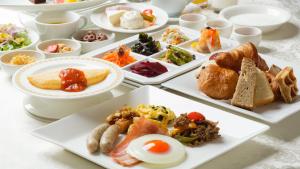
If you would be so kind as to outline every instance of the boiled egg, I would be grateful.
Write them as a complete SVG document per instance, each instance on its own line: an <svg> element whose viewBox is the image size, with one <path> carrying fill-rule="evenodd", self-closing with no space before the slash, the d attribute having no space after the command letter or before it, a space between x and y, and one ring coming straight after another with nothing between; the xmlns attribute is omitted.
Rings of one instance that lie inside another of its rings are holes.
<svg viewBox="0 0 300 169"><path fill-rule="evenodd" d="M151 134L143 136L142 136L138 138L131 141L127 148L127 153L135 158L139 160L147 163L158 164L170 164L177 163L183 160L185 157L186 152L184 147L180 142L173 138L168 136L157 134Z"/></svg>

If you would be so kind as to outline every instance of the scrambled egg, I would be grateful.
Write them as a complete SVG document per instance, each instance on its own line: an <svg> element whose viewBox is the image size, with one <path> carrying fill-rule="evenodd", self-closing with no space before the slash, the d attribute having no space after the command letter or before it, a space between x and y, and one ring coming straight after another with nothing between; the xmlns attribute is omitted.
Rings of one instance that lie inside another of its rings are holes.
<svg viewBox="0 0 300 169"><path fill-rule="evenodd" d="M18 54L14 56L13 56L9 63L11 64L18 65L22 65L29 64L35 62L35 58L34 57L22 54Z"/></svg>
<svg viewBox="0 0 300 169"><path fill-rule="evenodd" d="M145 118L150 119L155 121L159 121L163 127L167 127L168 123L172 122L175 118L176 117L173 111L168 108L167 108L163 106L147 105L141 104L137 106L136 111L141 115L139 116L144 116Z"/></svg>

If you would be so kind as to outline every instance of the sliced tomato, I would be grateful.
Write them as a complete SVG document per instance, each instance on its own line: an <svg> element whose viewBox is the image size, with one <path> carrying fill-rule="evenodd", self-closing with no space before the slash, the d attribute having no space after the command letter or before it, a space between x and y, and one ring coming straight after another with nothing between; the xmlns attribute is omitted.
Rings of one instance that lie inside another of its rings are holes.
<svg viewBox="0 0 300 169"><path fill-rule="evenodd" d="M190 112L190 114L189 112L187 116L188 118L189 119L193 121L201 121L205 120L205 116L202 114L198 112Z"/></svg>

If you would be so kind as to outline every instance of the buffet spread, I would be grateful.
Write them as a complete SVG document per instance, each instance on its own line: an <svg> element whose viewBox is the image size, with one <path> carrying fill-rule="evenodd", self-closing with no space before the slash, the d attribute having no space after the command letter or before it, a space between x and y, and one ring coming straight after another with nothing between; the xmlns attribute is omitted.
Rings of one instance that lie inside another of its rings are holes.
<svg viewBox="0 0 300 169"><path fill-rule="evenodd" d="M35 130L31 134L54 143L99 165L109 168L194 168L232 149L240 144L269 129L268 125L244 118L205 104L201 100L271 123L277 123L300 110L300 104L298 96L300 72L299 66L258 53L259 43L264 33L275 30L288 21L291 14L279 8L264 6L256 12L253 6L249 6L250 15L242 4L224 8L219 14L221 18L208 19L204 16L200 17L195 14L186 14L178 17L180 25L166 25L170 14L158 6L145 3L108 3L94 9L90 15L90 21L99 28L84 28L89 19L72 11L60 11L59 9L74 10L105 2L97 0L33 0L24 4L3 6L13 10L28 9L32 6L31 12L42 11L46 5L57 13L45 10L32 19L36 26L36 31L17 26L11 23L0 25L0 50L2 71L11 76L14 87L33 99L43 100L54 106L60 103L78 101L84 103L103 96L119 85L135 83L142 87L118 97L105 99L79 112L57 115L47 115L40 112L34 114L43 118L61 119ZM275 18L273 23L266 23L267 27L259 20L252 25L243 20L248 17L253 19L261 16ZM149 85L162 86L199 99L197 102ZM128 38L115 42L115 33L131 34ZM277 18L277 13L268 13L266 9L271 9L282 12L281 18ZM200 28L194 29L197 18L204 22ZM81 125L81 129L77 132L73 124Z"/></svg>

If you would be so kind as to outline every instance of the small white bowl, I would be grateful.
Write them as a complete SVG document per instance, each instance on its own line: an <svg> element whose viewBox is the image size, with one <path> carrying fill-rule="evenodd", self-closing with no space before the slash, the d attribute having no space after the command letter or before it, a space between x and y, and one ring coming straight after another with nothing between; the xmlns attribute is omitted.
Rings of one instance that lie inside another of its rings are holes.
<svg viewBox="0 0 300 169"><path fill-rule="evenodd" d="M74 40L66 39L51 39L53 40L49 40L38 43L36 47L37 51L38 51L45 54L46 56L46 58L50 58L66 56L79 56L81 52L81 44L78 42ZM72 51L64 53L52 53L45 51L48 46L50 45L59 44L57 43L61 43L65 44L71 48L72 48Z"/></svg>
<svg viewBox="0 0 300 169"><path fill-rule="evenodd" d="M30 38L31 42L32 43L27 46L20 48L12 50L6 51L0 51L0 55L2 55L6 53L8 53L12 51L25 50L35 49L33 48L35 47L37 43L40 39L39 35L35 31L28 29L26 29L28 33L28 37Z"/></svg>
<svg viewBox="0 0 300 169"><path fill-rule="evenodd" d="M72 35L72 39L80 43L82 48L82 53L86 53L105 46L110 44L114 42L115 38L115 33L110 32L102 29L98 29L96 28L94 29L83 29L76 32ZM81 41L81 39L83 36L87 31L91 31L97 34L97 33L101 33L99 32L106 34L108 38L107 40L99 41L89 42Z"/></svg>
<svg viewBox="0 0 300 169"><path fill-rule="evenodd" d="M254 43L253 44L257 47L258 47L260 42L262 38L262 32L259 28L253 27L238 27L240 28L235 28L232 34L232 39L236 40L237 41L241 44L248 42Z"/></svg>
<svg viewBox="0 0 300 169"><path fill-rule="evenodd" d="M10 76L11 76L19 69L26 65L19 65L9 64L9 63L13 56L17 55L18 54L23 54L28 55L34 57L35 57L35 62L39 61L40 60L45 59L45 55L42 53L36 51L30 50L16 50L18 51L14 51L8 52L4 54L0 57L0 62L1 66L4 71L5 72Z"/></svg>
<svg viewBox="0 0 300 169"><path fill-rule="evenodd" d="M227 38L230 38L232 32L233 24L230 22L224 19L211 19L213 20L208 20L205 25L206 27L210 27L218 30L220 34L220 36Z"/></svg>
<svg viewBox="0 0 300 169"><path fill-rule="evenodd" d="M179 25L185 27L197 30L201 30L204 26L207 20L207 17L206 16L201 14L189 13L190 14L185 14L180 16L179 19Z"/></svg>

